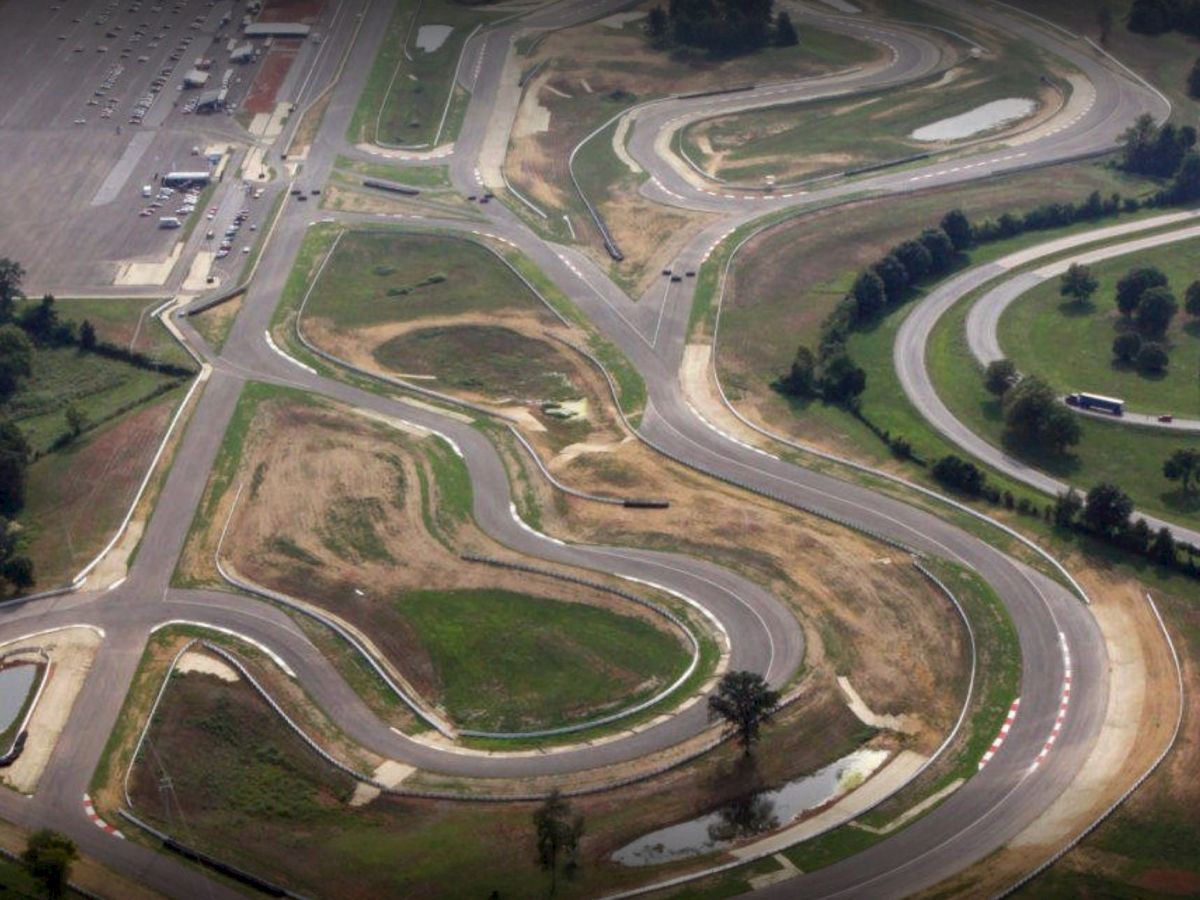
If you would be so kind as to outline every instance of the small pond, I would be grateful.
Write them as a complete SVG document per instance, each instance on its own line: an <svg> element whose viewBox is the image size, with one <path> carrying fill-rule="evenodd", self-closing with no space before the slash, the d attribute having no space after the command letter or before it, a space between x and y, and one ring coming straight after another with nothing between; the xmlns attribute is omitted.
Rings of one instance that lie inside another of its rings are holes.
<svg viewBox="0 0 1200 900"><path fill-rule="evenodd" d="M801 814L824 805L855 787L882 765L890 754L884 750L860 749L803 778L791 782L779 789L755 793L739 798L708 814L652 832L621 848L612 855L613 860L626 866L643 866L669 862L719 850L735 842L788 825Z"/></svg>
<svg viewBox="0 0 1200 900"><path fill-rule="evenodd" d="M957 140L995 129L1026 117L1033 113L1037 106L1036 101L1028 98L1009 98L990 102L962 114L937 121L912 132L911 137L916 140L926 142Z"/></svg>
<svg viewBox="0 0 1200 900"><path fill-rule="evenodd" d="M33 686L39 668L33 664L17 664L0 669L0 732L6 730L13 722L21 710ZM8 748L0 748L0 753L4 752Z"/></svg>
<svg viewBox="0 0 1200 900"><path fill-rule="evenodd" d="M444 25L422 25L418 30L416 40L417 47L427 53L435 52L442 46L453 30L452 26Z"/></svg>

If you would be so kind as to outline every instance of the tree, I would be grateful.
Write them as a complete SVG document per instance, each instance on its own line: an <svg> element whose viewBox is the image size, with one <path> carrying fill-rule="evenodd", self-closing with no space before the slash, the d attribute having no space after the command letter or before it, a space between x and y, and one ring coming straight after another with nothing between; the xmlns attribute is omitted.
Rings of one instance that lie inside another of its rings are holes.
<svg viewBox="0 0 1200 900"><path fill-rule="evenodd" d="M1012 386L1016 382L1018 373L1015 365L1010 359L999 359L989 363L985 371L985 388L992 394L1001 398Z"/></svg>
<svg viewBox="0 0 1200 900"><path fill-rule="evenodd" d="M1155 342L1147 342L1141 348L1137 356L1137 367L1144 372L1157 374L1167 370L1169 363L1169 356L1163 344Z"/></svg>
<svg viewBox="0 0 1200 900"><path fill-rule="evenodd" d="M1164 462L1162 470L1164 477L1172 481L1180 482L1182 489L1185 493L1190 491L1192 479L1200 479L1200 449L1187 447L1178 449Z"/></svg>
<svg viewBox="0 0 1200 900"><path fill-rule="evenodd" d="M820 386L824 399L829 402L853 407L865 389L866 383L866 373L843 353L834 357L825 364L821 379Z"/></svg>
<svg viewBox="0 0 1200 900"><path fill-rule="evenodd" d="M0 323L11 321L16 302L24 297L21 286L25 271L21 265L15 261L8 258L0 258Z"/></svg>
<svg viewBox="0 0 1200 900"><path fill-rule="evenodd" d="M1146 336L1160 336L1165 333L1178 309L1178 303L1169 289L1163 286L1150 287L1142 293L1133 317L1136 327Z"/></svg>
<svg viewBox="0 0 1200 900"><path fill-rule="evenodd" d="M1148 551L1150 557L1159 565L1170 566L1176 564L1177 554L1176 544L1171 530L1164 525L1157 533L1153 542Z"/></svg>
<svg viewBox="0 0 1200 900"><path fill-rule="evenodd" d="M734 736L747 756L751 753L752 746L758 739L761 726L770 720L779 707L780 694L769 687L762 675L742 670L728 672L722 676L715 693L708 697L709 719L722 719L725 723L727 732Z"/></svg>
<svg viewBox="0 0 1200 900"><path fill-rule="evenodd" d="M1057 495L1054 506L1053 516L1056 527L1070 528L1083 507L1083 499L1073 487L1064 492Z"/></svg>
<svg viewBox="0 0 1200 900"><path fill-rule="evenodd" d="M781 10L777 15L775 21L775 32L774 41L776 45L783 47L794 46L799 43L799 37L788 13Z"/></svg>
<svg viewBox="0 0 1200 900"><path fill-rule="evenodd" d="M572 873L576 867L578 846L584 827L582 815L574 814L569 802L562 797L558 789L554 789L533 814L539 864L541 868L551 874L551 896L556 892L560 857L563 861L566 874Z"/></svg>
<svg viewBox="0 0 1200 900"><path fill-rule="evenodd" d="M1096 21L1099 34L1099 43L1103 46L1107 46L1110 33L1113 25L1114 13L1111 0L1101 0L1097 9L1097 16Z"/></svg>
<svg viewBox="0 0 1200 900"><path fill-rule="evenodd" d="M68 432L72 438L78 437L87 425L87 419L83 412L73 403L69 403L65 409L64 416Z"/></svg>
<svg viewBox="0 0 1200 900"><path fill-rule="evenodd" d="M1148 289L1153 287L1166 286L1168 281L1164 273L1155 267L1137 267L1130 270L1117 281L1116 303L1121 314L1128 317L1132 315L1136 309L1143 293Z"/></svg>
<svg viewBox="0 0 1200 900"><path fill-rule="evenodd" d="M965 214L959 209L953 209L945 214L940 221L940 227L950 239L956 251L962 251L968 248L971 244L973 236L973 230L971 224Z"/></svg>
<svg viewBox="0 0 1200 900"><path fill-rule="evenodd" d="M1161 204L1179 204L1191 202L1200 198L1200 155L1195 152L1188 152L1184 157L1170 186L1165 190L1155 195L1156 201Z"/></svg>
<svg viewBox="0 0 1200 900"><path fill-rule="evenodd" d="M49 829L42 829L30 835L22 859L27 869L34 878L44 884L48 898L61 898L66 894L72 864L78 857L78 852L74 843L64 835Z"/></svg>
<svg viewBox="0 0 1200 900"><path fill-rule="evenodd" d="M30 375L32 356L32 345L22 330L12 325L2 325L0 329L0 400L4 400L16 390L20 378Z"/></svg>
<svg viewBox="0 0 1200 900"><path fill-rule="evenodd" d="M1087 266L1073 263L1061 277L1059 291L1061 296L1072 298L1074 302L1081 305L1086 303L1098 288L1098 282Z"/></svg>
<svg viewBox="0 0 1200 900"><path fill-rule="evenodd" d="M806 347L802 345L798 347L789 372L781 381L781 386L785 393L794 396L803 397L812 396L815 391L815 360L811 351Z"/></svg>
<svg viewBox="0 0 1200 900"><path fill-rule="evenodd" d="M1131 32L1149 35L1156 35L1171 30L1173 24L1170 14L1162 0L1134 0L1127 19L1127 26Z"/></svg>
<svg viewBox="0 0 1200 900"><path fill-rule="evenodd" d="M1096 532L1103 536L1109 536L1123 528L1127 527L1133 510L1132 500L1116 486L1110 483L1100 483L1088 491L1083 512L1083 521Z"/></svg>
<svg viewBox="0 0 1200 900"><path fill-rule="evenodd" d="M886 302L885 287L882 279L874 270L865 270L858 275L852 287L851 292L855 299L858 318L862 320L868 320L879 314L883 309Z"/></svg>
<svg viewBox="0 0 1200 900"><path fill-rule="evenodd" d="M97 338L94 326L86 318L81 324L79 334L79 341L81 349L85 351L90 351L94 349L97 342Z"/></svg>
<svg viewBox="0 0 1200 900"><path fill-rule="evenodd" d="M1192 282L1185 291L1185 309L1188 314L1195 317L1200 317L1200 280Z"/></svg>
<svg viewBox="0 0 1200 900"><path fill-rule="evenodd" d="M21 430L10 419L0 419L0 515L12 516L23 508L25 496L26 470L29 456L29 447Z"/></svg>
<svg viewBox="0 0 1200 900"><path fill-rule="evenodd" d="M1198 58L1194 64L1189 74L1188 81L1188 92L1191 97L1200 99L1200 58Z"/></svg>
<svg viewBox="0 0 1200 900"><path fill-rule="evenodd" d="M646 32L652 43L656 46L661 46L668 38L668 18L661 6L655 6L647 14L645 25Z"/></svg>
<svg viewBox="0 0 1200 900"><path fill-rule="evenodd" d="M1140 335L1132 331L1119 334L1114 340L1112 347L1113 354L1120 361L1127 364L1132 363L1137 357L1142 347L1142 340Z"/></svg>
<svg viewBox="0 0 1200 900"><path fill-rule="evenodd" d="M1081 428L1075 416L1060 403L1052 387L1038 376L1027 376L1007 392L1002 400L1007 437L1023 446L1043 448L1059 453L1078 442L1081 436Z"/></svg>
<svg viewBox="0 0 1200 900"><path fill-rule="evenodd" d="M905 289L911 284L912 280L910 273L895 254L889 254L874 265L873 270L880 278L884 284L886 299L891 303L897 303L903 299Z"/></svg>
<svg viewBox="0 0 1200 900"><path fill-rule="evenodd" d="M915 240L908 240L895 247L892 252L901 263L909 274L910 284L915 284L929 274L932 270L933 260L929 250L920 242Z"/></svg>
<svg viewBox="0 0 1200 900"><path fill-rule="evenodd" d="M54 305L54 297L47 293L37 305L31 306L24 310L20 316L20 325L32 339L40 344L46 344L52 342L59 326L58 315Z"/></svg>

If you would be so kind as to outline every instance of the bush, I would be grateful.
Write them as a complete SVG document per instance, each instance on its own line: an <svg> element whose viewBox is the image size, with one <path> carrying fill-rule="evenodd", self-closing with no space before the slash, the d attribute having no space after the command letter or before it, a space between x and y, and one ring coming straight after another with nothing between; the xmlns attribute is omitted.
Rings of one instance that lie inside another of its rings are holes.
<svg viewBox="0 0 1200 900"><path fill-rule="evenodd" d="M948 454L935 462L931 470L932 475L938 482L951 489L973 497L978 497L983 493L986 483L986 474L974 463L952 454Z"/></svg>

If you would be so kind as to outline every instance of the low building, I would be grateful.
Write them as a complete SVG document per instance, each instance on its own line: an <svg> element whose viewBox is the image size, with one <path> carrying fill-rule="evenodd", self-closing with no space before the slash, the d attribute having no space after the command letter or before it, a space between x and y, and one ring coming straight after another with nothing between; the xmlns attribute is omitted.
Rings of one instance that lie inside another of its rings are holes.
<svg viewBox="0 0 1200 900"><path fill-rule="evenodd" d="M247 38L266 38L270 37L287 38L306 38L311 30L310 26L297 23L256 23L246 27L243 35Z"/></svg>

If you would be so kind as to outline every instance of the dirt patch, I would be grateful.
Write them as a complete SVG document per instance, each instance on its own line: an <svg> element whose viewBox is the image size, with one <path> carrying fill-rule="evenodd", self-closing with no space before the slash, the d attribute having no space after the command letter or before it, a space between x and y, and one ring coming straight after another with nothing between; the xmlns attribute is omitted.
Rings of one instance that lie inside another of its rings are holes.
<svg viewBox="0 0 1200 900"><path fill-rule="evenodd" d="M214 351L220 346L240 311L244 300L244 293L240 293L230 300L210 308L199 314L189 318L190 322Z"/></svg>
<svg viewBox="0 0 1200 900"><path fill-rule="evenodd" d="M298 42L277 40L264 57L243 103L244 111L251 114L270 113L275 109L276 96L298 52Z"/></svg>
<svg viewBox="0 0 1200 900"><path fill-rule="evenodd" d="M91 628L75 626L39 636L35 641L50 657L49 672L42 693L27 726L28 736L24 750L15 763L0 774L4 784L26 794L33 793L52 753L94 659L102 638Z"/></svg>
<svg viewBox="0 0 1200 900"><path fill-rule="evenodd" d="M292 141L288 149L288 156L306 156L319 129L324 115L333 95L333 90L324 92L319 99L306 109L293 135Z"/></svg>
<svg viewBox="0 0 1200 900"><path fill-rule="evenodd" d="M188 673L193 672L211 675L225 682L235 682L240 679L240 675L234 668L224 661L208 654L196 651L188 651L180 658L175 670L180 673Z"/></svg>

